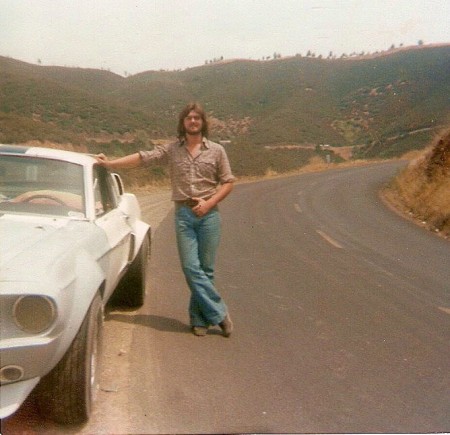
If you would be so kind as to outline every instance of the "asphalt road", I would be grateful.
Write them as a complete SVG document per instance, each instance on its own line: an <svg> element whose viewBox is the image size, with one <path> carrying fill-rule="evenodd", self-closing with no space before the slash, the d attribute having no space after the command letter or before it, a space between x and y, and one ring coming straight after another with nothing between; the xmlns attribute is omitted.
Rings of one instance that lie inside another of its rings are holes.
<svg viewBox="0 0 450 435"><path fill-rule="evenodd" d="M377 165L325 172L239 185L221 206L224 225L222 243L218 261L217 283L229 307L237 331L229 338L222 337L217 329L204 338L194 337L189 330L187 310L189 294L179 267L173 232L173 212L167 208L160 215L154 237L147 302L138 312L109 312L106 323L108 362L94 416L86 427L65 429L65 433L372 433L450 432L450 243L398 216L383 205L377 194L381 186L396 173L399 163ZM41 433L63 433L40 421ZM144 208L151 223L153 210Z"/></svg>

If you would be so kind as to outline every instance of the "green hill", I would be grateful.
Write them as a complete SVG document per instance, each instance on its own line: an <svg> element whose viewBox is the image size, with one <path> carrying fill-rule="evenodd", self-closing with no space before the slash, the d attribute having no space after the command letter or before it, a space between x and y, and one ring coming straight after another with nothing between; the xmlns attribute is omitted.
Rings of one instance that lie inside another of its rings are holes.
<svg viewBox="0 0 450 435"><path fill-rule="evenodd" d="M259 153L272 162L271 168L304 162L320 143L336 147L353 146L355 155L365 157L389 157L426 146L435 131L450 122L450 44L439 46L419 46L389 51L380 55L333 59L323 59L299 56L267 61L234 60L220 62L179 71L148 71L127 78L102 70L39 66L0 56L0 142L22 142L33 140L84 144L94 152L99 148L118 155L174 136L178 111L189 101L199 100L211 116L214 140L231 140L230 152L237 161L240 155L254 161ZM293 145L307 146L311 149L267 150L267 146Z"/></svg>

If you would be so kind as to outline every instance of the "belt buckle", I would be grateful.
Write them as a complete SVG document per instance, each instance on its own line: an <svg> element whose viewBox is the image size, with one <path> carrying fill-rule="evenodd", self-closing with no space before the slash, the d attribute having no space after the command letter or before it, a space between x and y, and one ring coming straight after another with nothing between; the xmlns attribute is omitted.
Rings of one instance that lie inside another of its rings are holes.
<svg viewBox="0 0 450 435"><path fill-rule="evenodd" d="M192 199L194 198L190 198L185 201L185 203L186 205L192 208L196 206L198 204L198 200Z"/></svg>

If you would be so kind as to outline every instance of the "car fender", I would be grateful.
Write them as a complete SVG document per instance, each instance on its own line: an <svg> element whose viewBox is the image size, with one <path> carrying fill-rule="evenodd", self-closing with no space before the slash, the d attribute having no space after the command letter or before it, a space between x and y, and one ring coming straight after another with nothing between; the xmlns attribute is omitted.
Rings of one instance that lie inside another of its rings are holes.
<svg viewBox="0 0 450 435"><path fill-rule="evenodd" d="M135 223L134 230L135 242L133 260L137 255L144 241L145 237L149 237L149 242L151 242L151 226L142 221L138 221Z"/></svg>
<svg viewBox="0 0 450 435"><path fill-rule="evenodd" d="M129 217L129 222L132 226L136 221L141 219L141 212L139 204L137 199L135 195L130 193L123 193L120 198L119 209L125 214Z"/></svg>
<svg viewBox="0 0 450 435"><path fill-rule="evenodd" d="M70 346L78 331L86 315L94 297L99 289L103 299L103 284L105 280L105 274L97 262L90 253L85 250L77 251L75 262L74 275L74 279L71 283L69 288L62 289L62 291L73 296L64 304L62 316L64 319L64 326L58 339L58 344L54 356L49 365L51 369L57 364Z"/></svg>
<svg viewBox="0 0 450 435"><path fill-rule="evenodd" d="M124 193L121 197L121 201L119 205L120 210L127 215L129 224L132 228L134 239L133 251L130 255L130 262L135 258L147 234L151 236L151 226L141 220L141 212L138 200L134 194Z"/></svg>

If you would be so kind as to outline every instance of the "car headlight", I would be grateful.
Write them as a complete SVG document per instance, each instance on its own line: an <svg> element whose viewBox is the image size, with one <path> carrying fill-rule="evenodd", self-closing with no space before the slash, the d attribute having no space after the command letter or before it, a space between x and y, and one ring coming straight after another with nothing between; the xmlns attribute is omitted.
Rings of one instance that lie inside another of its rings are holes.
<svg viewBox="0 0 450 435"><path fill-rule="evenodd" d="M18 298L13 307L13 314L15 322L19 328L28 333L38 334L48 329L54 322L56 318L56 308L54 302L49 298L45 296L35 295L27 295Z"/></svg>

